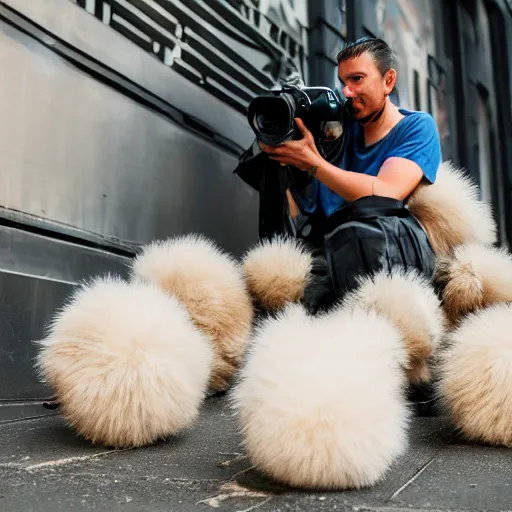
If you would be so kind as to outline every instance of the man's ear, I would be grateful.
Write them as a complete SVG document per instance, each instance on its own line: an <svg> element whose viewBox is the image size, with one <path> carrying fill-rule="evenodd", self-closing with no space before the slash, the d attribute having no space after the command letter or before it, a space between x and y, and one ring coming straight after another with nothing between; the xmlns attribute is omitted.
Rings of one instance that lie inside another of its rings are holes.
<svg viewBox="0 0 512 512"><path fill-rule="evenodd" d="M390 94L393 90L396 82L397 76L396 70L393 67L386 72L384 76L385 82L386 94Z"/></svg>

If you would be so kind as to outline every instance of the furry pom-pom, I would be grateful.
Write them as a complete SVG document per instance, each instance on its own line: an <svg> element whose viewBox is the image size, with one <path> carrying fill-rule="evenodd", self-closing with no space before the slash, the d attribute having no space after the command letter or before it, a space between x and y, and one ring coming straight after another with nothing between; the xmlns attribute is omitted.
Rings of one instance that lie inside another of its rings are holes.
<svg viewBox="0 0 512 512"><path fill-rule="evenodd" d="M499 304L468 316L450 336L448 347L443 353L439 368L440 378L438 390L441 402L450 415L454 424L468 440L494 445L503 445L512 447L512 339L510 335L512 328L512 306L508 304Z"/></svg>
<svg viewBox="0 0 512 512"><path fill-rule="evenodd" d="M303 298L306 285L308 281L312 265L312 256L300 242L294 239L282 237L276 237L275 239L261 242L244 256L243 264L246 282L251 294L262 307L268 310L278 310L290 303L298 302Z"/></svg>
<svg viewBox="0 0 512 512"><path fill-rule="evenodd" d="M441 285L443 297L443 306L451 325L457 325L460 320L468 314L501 302L512 302L512 256L504 249L472 244L458 247L455 251L453 257L439 259L436 275L436 281Z"/></svg>
<svg viewBox="0 0 512 512"><path fill-rule="evenodd" d="M435 184L421 184L411 196L407 204L410 211L424 227L436 255L443 256L451 254L454 248L462 244L474 243L487 245L496 242L497 230L490 205L480 200L477 186L463 170L456 167L451 162L442 162L438 170L437 177Z"/></svg>
<svg viewBox="0 0 512 512"><path fill-rule="evenodd" d="M193 324L183 306L174 298L147 284L129 284L117 278L99 278L78 290L67 305L55 315L47 337L41 344L37 365L43 378L54 390L65 420L82 436L93 443L117 448L143 446L177 433L190 426L196 418L206 392L212 361L212 351L208 339Z"/></svg>
<svg viewBox="0 0 512 512"><path fill-rule="evenodd" d="M221 391L228 388L234 375L239 367L252 326L253 310L251 299L245 284L241 267L231 256L222 251L210 240L198 235L188 235L183 237L153 243L145 247L133 264L132 280L139 280L157 285L163 290L177 297L185 306L195 324L210 337L215 354L211 379L210 388L215 391Z"/></svg>
<svg viewBox="0 0 512 512"><path fill-rule="evenodd" d="M345 308L361 307L374 310L386 316L402 334L404 340L407 357L406 368L409 381L413 384L417 384L430 382L431 378L429 362L441 342L445 326L445 320L441 305L430 282L413 270L407 270L396 269L390 275L386 272L380 272L374 276L368 276L360 279L358 288L344 297L342 304Z"/></svg>
<svg viewBox="0 0 512 512"><path fill-rule="evenodd" d="M406 433L409 415L403 394L405 381L400 364L405 356L400 335L388 320L374 312L356 308L351 311L337 311L318 317L309 316L300 305L290 305L274 317L261 324L251 344L247 363L240 373L240 380L231 396L242 428L247 454L258 469L281 483L304 489L345 489L369 486L382 479L393 460L406 449Z"/></svg>

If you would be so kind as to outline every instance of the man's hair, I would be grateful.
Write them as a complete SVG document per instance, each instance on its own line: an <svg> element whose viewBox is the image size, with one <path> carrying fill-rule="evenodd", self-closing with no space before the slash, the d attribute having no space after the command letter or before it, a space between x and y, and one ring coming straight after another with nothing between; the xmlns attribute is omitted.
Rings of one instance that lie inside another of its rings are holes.
<svg viewBox="0 0 512 512"><path fill-rule="evenodd" d="M385 41L379 38L369 37L364 37L353 42L348 43L337 55L337 60L338 64L367 53L371 56L382 75L395 66L395 60L393 51Z"/></svg>

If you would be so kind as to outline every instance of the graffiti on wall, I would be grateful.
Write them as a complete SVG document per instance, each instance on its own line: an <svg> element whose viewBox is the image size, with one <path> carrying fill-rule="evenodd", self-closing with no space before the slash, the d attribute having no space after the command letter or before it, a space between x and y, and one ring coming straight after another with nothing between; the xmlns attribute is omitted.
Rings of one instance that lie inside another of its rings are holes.
<svg viewBox="0 0 512 512"><path fill-rule="evenodd" d="M211 2L207 0L182 1L146 0L70 0L178 73L244 114L249 101L263 90L274 87L278 83L297 71L303 76L306 67L306 32L307 0L225 0L221 2Z"/></svg>
<svg viewBox="0 0 512 512"><path fill-rule="evenodd" d="M278 56L274 55L273 62L269 62L267 67L277 83L286 77L292 72L297 72L303 76L307 73L307 28L307 10L308 0L229 0L243 14L264 37L273 41L285 52ZM288 63L277 62L285 57ZM277 65L281 69L274 69Z"/></svg>
<svg viewBox="0 0 512 512"><path fill-rule="evenodd" d="M260 12L275 23L284 28L285 31L299 39L303 39L303 28L307 22L307 0L255 0Z"/></svg>
<svg viewBox="0 0 512 512"><path fill-rule="evenodd" d="M389 44L396 54L398 78L395 97L392 99L405 109L431 111L438 126L443 147L447 152L451 145L447 106L444 92L446 84L446 75L436 61L434 14L431 2L410 0L375 0L375 14L380 36Z"/></svg>

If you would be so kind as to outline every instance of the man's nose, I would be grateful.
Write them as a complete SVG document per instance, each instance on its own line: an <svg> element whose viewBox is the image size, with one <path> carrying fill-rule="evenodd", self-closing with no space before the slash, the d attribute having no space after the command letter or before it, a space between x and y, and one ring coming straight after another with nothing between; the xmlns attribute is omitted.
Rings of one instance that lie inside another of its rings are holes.
<svg viewBox="0 0 512 512"><path fill-rule="evenodd" d="M343 88L343 93L346 98L351 98L355 97L355 96L354 92L351 91L348 85L345 85Z"/></svg>

